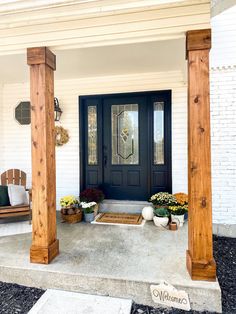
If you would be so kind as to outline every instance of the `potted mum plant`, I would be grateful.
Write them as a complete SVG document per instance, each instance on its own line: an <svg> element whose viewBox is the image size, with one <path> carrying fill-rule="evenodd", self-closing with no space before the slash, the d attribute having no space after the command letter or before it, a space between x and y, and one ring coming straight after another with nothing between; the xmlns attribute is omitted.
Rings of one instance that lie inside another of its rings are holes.
<svg viewBox="0 0 236 314"><path fill-rule="evenodd" d="M154 215L153 219L154 223L157 227L165 227L167 226L169 222L169 218L170 214L167 208L165 207L156 207L158 208L154 208Z"/></svg>
<svg viewBox="0 0 236 314"><path fill-rule="evenodd" d="M174 196L179 206L180 205L188 205L188 195L185 193L179 192L181 193L178 193L174 194ZM184 219L187 220L188 218L188 213L187 211L184 215Z"/></svg>
<svg viewBox="0 0 236 314"><path fill-rule="evenodd" d="M165 207L168 208L168 206L171 206L176 204L176 200L174 196L171 194L167 192L160 192L150 196L152 197L148 200L153 204L155 208L161 207Z"/></svg>
<svg viewBox="0 0 236 314"><path fill-rule="evenodd" d="M61 198L60 202L61 208L61 217L63 222L73 223L80 222L82 219L82 211L78 206L78 201L76 197L71 195L69 195Z"/></svg>
<svg viewBox="0 0 236 314"><path fill-rule="evenodd" d="M179 227L182 227L184 223L184 215L188 210L188 206L186 205L176 205L172 206L169 206L169 210L171 214L171 220L172 222L176 222Z"/></svg>
<svg viewBox="0 0 236 314"><path fill-rule="evenodd" d="M96 202L81 202L80 205L82 208L84 212L85 223L86 222L92 222L94 220L95 216L94 211L97 204Z"/></svg>
<svg viewBox="0 0 236 314"><path fill-rule="evenodd" d="M87 189L86 189L80 193L80 201L83 202L89 203L90 202L96 202L96 205L94 211L94 213L95 217L98 213L99 208L99 204L104 200L104 194L102 190L94 188L89 188Z"/></svg>

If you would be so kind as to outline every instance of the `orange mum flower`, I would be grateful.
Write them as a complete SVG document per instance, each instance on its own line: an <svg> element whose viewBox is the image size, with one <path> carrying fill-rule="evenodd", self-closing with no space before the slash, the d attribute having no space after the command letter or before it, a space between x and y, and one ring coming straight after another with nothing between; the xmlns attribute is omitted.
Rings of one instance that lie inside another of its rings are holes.
<svg viewBox="0 0 236 314"><path fill-rule="evenodd" d="M174 194L174 196L179 204L182 205L188 204L188 195L184 193L178 193Z"/></svg>

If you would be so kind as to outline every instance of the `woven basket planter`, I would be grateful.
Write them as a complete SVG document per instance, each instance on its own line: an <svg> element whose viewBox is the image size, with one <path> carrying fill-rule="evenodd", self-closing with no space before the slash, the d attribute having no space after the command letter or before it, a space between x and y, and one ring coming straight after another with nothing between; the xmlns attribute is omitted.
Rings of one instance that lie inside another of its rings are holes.
<svg viewBox="0 0 236 314"><path fill-rule="evenodd" d="M82 220L82 211L81 209L70 207L72 208L62 208L61 211L61 217L63 222L66 222L71 224L81 222Z"/></svg>
<svg viewBox="0 0 236 314"><path fill-rule="evenodd" d="M99 204L97 203L94 207L94 217L96 217L98 215L99 211Z"/></svg>

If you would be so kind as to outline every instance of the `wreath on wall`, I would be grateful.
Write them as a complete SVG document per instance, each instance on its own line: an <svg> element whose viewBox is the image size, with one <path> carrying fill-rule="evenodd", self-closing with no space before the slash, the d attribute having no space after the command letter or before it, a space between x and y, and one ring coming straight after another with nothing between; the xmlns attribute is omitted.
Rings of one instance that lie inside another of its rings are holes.
<svg viewBox="0 0 236 314"><path fill-rule="evenodd" d="M58 146L62 146L68 142L69 140L69 135L67 130L60 126L56 126L55 129L56 134L55 137L55 145Z"/></svg>

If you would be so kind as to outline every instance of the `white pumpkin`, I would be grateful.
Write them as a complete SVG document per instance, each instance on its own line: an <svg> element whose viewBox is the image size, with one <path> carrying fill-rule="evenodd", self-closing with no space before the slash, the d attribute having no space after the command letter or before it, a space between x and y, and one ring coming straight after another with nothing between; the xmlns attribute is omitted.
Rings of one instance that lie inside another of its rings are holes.
<svg viewBox="0 0 236 314"><path fill-rule="evenodd" d="M153 220L154 215L153 211L153 207L149 206L145 206L142 210L142 215L145 220Z"/></svg>

